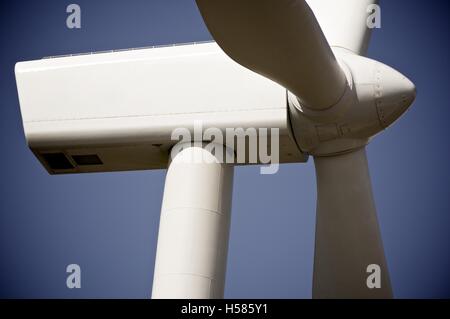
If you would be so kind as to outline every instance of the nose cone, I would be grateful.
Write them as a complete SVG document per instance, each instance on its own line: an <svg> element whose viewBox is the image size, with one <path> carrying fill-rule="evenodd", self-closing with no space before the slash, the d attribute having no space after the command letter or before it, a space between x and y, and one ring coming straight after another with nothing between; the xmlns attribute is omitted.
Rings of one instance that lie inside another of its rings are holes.
<svg viewBox="0 0 450 319"><path fill-rule="evenodd" d="M412 81L411 81L399 72L387 66L383 65L378 69L377 74L376 97L376 105L380 121L383 127L387 127L392 124L407 111L414 101L416 97L416 87Z"/></svg>
<svg viewBox="0 0 450 319"><path fill-rule="evenodd" d="M402 76L401 84L400 84L402 88L400 89L402 97L407 108L409 108L415 100L417 92L417 90L415 84L405 76Z"/></svg>

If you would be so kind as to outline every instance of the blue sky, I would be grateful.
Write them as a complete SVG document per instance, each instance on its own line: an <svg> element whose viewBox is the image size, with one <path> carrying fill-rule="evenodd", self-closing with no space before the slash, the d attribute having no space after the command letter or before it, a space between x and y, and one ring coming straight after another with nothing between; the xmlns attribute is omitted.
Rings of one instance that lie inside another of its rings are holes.
<svg viewBox="0 0 450 319"><path fill-rule="evenodd" d="M53 55L206 40L211 39L193 1L158 0L154 1L102 1L76 1L82 7L82 30L68 30L65 25L67 1L13 1L0 3L0 150L0 297L75 297L103 297L142 298L150 296L158 226L165 171L154 171L61 176L49 176L26 146L20 115L13 70L15 62ZM399 298L427 298L450 297L450 194L449 109L449 1L398 0L382 2L382 28L375 31L368 55L396 68L415 82L419 96L410 111L394 126L374 139L368 148L369 162L380 223L395 296ZM316 190L313 162L283 165L277 175L260 175L258 167L238 167L235 172L232 220L225 296L229 298L311 298ZM65 267L73 262L82 267L82 288L70 290L65 287Z"/></svg>

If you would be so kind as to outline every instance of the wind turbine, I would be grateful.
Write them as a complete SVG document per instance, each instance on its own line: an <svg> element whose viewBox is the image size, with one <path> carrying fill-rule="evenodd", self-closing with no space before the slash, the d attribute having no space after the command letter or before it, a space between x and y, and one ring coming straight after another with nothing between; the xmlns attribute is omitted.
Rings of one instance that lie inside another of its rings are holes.
<svg viewBox="0 0 450 319"><path fill-rule="evenodd" d="M392 292L372 192L365 147L371 138L395 122L413 103L416 93L414 84L399 72L377 61L365 57L371 32L367 25L367 8L377 1L369 0L197 0L197 5L216 43L194 44L161 48L138 49L61 57L17 63L16 70L19 97L27 143L50 174L168 168L161 214L152 298L223 298L231 204L233 165L225 163L199 137L192 143L177 144L171 139L175 128L190 127L199 118L206 126L224 130L229 127L279 128L280 134L280 162L305 162L310 154L314 157L317 179L317 218L313 286L313 298L391 298ZM381 285L373 289L367 286L367 268L370 264L379 266ZM232 157L235 149L226 142L216 146ZM181 150L170 158L169 153L181 144Z"/></svg>

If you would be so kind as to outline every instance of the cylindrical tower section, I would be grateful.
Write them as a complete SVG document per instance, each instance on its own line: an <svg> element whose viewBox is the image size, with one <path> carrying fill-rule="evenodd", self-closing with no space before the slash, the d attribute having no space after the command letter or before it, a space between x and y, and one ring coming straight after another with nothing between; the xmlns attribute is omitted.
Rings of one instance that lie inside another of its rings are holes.
<svg viewBox="0 0 450 319"><path fill-rule="evenodd" d="M182 150L172 155L167 173L161 213L152 294L153 299L166 298L195 299L200 298L223 298L227 256L233 181L233 165L224 163L223 157L216 154L231 151L220 145L206 147L200 143L199 145L190 144L182 145Z"/></svg>

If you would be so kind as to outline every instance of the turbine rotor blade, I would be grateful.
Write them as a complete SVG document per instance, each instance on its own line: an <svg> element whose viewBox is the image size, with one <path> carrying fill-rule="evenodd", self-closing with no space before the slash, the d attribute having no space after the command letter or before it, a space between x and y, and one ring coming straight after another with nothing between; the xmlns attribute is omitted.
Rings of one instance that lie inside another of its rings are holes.
<svg viewBox="0 0 450 319"><path fill-rule="evenodd" d="M376 12L379 0L307 0L308 3L315 14L330 45L334 47L344 48L360 55L366 55L373 27L372 23L379 17Z"/></svg>
<svg viewBox="0 0 450 319"><path fill-rule="evenodd" d="M331 49L311 9L304 0L196 0L198 6L205 22L214 39L227 54L238 63L280 84L296 95L304 107L320 110L329 108L338 102L345 92L346 86L346 78Z"/></svg>
<svg viewBox="0 0 450 319"><path fill-rule="evenodd" d="M373 198L365 148L348 154L330 157L315 157L318 195L313 284L313 298L392 298L392 292Z"/></svg>

